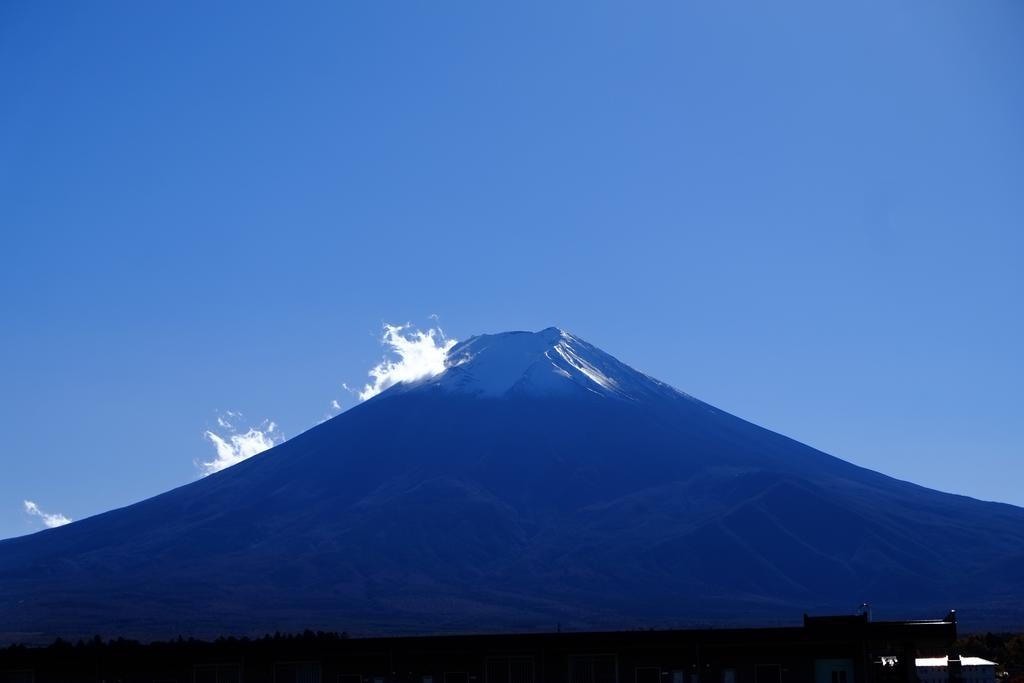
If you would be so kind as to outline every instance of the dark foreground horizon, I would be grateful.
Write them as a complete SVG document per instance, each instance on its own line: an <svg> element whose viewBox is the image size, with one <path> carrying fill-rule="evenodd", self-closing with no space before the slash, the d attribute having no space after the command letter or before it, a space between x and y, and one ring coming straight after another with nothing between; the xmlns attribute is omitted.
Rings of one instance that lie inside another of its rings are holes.
<svg viewBox="0 0 1024 683"><path fill-rule="evenodd" d="M122 640L105 643L97 639L75 645L61 641L44 648L0 648L0 683L38 683L110 680L128 683L145 680L166 683L319 683L324 680L339 683L619 683L915 683L915 657L948 655L957 637L956 615L952 612L941 620L875 622L866 615L804 617L800 626L738 629L644 630L609 632L562 632L355 639L339 634L305 632L296 636L269 636L256 640L227 638L209 642L179 640L145 645Z"/></svg>

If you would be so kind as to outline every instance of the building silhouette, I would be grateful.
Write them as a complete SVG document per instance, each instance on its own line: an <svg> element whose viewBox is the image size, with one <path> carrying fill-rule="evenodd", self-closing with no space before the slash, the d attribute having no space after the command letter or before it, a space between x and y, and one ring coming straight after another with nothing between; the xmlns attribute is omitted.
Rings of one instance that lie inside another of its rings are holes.
<svg viewBox="0 0 1024 683"><path fill-rule="evenodd" d="M343 635L307 632L296 636L270 636L254 640L229 638L210 642L183 640L145 644L124 640L71 643L59 641L45 648L11 647L0 651L0 683L860 683L917 683L917 658L947 656L958 632L954 614L931 621L872 621L866 613L854 616L804 617L802 627L668 630L367 638L349 638Z"/></svg>

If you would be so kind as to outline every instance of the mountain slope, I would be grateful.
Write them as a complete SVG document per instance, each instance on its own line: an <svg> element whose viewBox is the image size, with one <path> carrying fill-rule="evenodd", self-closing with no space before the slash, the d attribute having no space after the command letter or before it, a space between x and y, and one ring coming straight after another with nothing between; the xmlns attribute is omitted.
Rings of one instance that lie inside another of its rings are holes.
<svg viewBox="0 0 1024 683"><path fill-rule="evenodd" d="M257 457L161 496L60 528L0 542L0 624L7 624L8 637L104 634L156 637L317 628L379 633L606 627L778 621L811 610L848 610L866 599L895 616L930 615L958 606L983 624L1023 626L1024 509L932 491L860 468L725 413L634 370L576 337L553 329L476 337L452 348L445 373L415 383L400 385Z"/></svg>

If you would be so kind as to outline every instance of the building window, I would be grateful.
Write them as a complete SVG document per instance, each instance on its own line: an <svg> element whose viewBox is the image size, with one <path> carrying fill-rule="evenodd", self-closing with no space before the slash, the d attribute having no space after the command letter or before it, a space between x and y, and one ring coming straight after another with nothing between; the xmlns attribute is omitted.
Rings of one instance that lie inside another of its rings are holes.
<svg viewBox="0 0 1024 683"><path fill-rule="evenodd" d="M486 683L534 683L534 657L518 656L516 657L496 657L488 658L486 664Z"/></svg>
<svg viewBox="0 0 1024 683"><path fill-rule="evenodd" d="M241 665L233 663L231 664L221 664L199 665L195 666L193 672L193 683L240 683L241 677Z"/></svg>
<svg viewBox="0 0 1024 683"><path fill-rule="evenodd" d="M571 656L569 660L569 683L617 683L617 661L615 655L584 655L580 656Z"/></svg>
<svg viewBox="0 0 1024 683"><path fill-rule="evenodd" d="M722 672L721 679L722 683L736 683L736 669L723 669Z"/></svg>
<svg viewBox="0 0 1024 683"><path fill-rule="evenodd" d="M321 683L321 671L319 662L288 662L286 663L276 663L274 669L274 683Z"/></svg>

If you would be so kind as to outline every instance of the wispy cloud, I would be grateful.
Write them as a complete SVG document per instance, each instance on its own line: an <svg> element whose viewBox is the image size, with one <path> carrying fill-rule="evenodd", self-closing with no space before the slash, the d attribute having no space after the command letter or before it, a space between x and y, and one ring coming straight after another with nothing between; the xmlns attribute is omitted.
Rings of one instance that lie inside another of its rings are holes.
<svg viewBox="0 0 1024 683"><path fill-rule="evenodd" d="M425 330L416 329L409 325L384 324L381 342L387 353L386 357L368 372L372 381L359 390L342 383L342 389L363 402L400 382L410 382L437 375L444 371L447 354L457 341L446 336L439 325ZM216 426L204 432L204 437L214 448L216 456L212 460L194 462L203 477L227 468L284 442L285 438L275 423L268 420L257 426L238 427L243 423L243 415L236 411L227 411L216 416ZM331 400L329 408L320 421L321 423L337 415L349 401L342 397ZM436 324L438 317L432 314L431 318Z"/></svg>
<svg viewBox="0 0 1024 683"><path fill-rule="evenodd" d="M318 424L321 424L335 417L344 410L344 403L349 402L345 396L340 399L335 398L330 401L329 407ZM344 381L340 387L355 400L359 396L359 391L349 387Z"/></svg>
<svg viewBox="0 0 1024 683"><path fill-rule="evenodd" d="M29 500L24 500L23 503L25 512L30 515L38 517L41 519L45 527L50 528L58 527L70 523L72 519L60 513L47 513L40 509L38 505L34 502Z"/></svg>
<svg viewBox="0 0 1024 683"><path fill-rule="evenodd" d="M398 383L414 381L439 374L444 371L446 357L451 348L456 344L456 340L447 338L439 327L426 330L410 329L410 325L397 325L385 324L381 342L395 358L386 358L369 372L373 382L367 383L359 394L359 400L367 400Z"/></svg>
<svg viewBox="0 0 1024 683"><path fill-rule="evenodd" d="M325 412L322 417L317 423L319 425L337 416L342 410L342 404L336 399L332 399L328 408Z"/></svg>
<svg viewBox="0 0 1024 683"><path fill-rule="evenodd" d="M204 432L204 437L215 447L216 457L210 461L196 463L204 477L236 464L283 442L285 438L275 423L268 420L256 427L250 427L242 433L234 424L243 416L240 412L229 411L217 418L218 427L222 430L221 434L208 430Z"/></svg>

